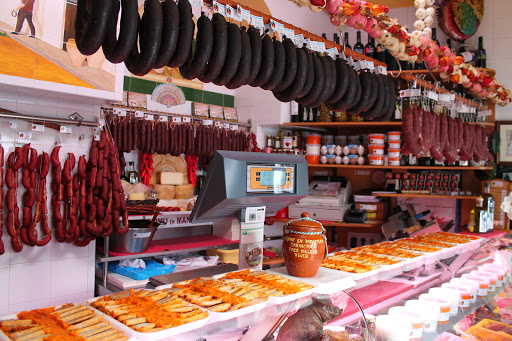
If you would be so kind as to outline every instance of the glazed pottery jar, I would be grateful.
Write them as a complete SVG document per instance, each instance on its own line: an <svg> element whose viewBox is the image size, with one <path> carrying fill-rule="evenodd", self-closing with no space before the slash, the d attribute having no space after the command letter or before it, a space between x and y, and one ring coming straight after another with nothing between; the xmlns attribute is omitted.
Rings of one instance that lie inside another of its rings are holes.
<svg viewBox="0 0 512 341"><path fill-rule="evenodd" d="M317 273L322 262L325 258L327 253L326 251L327 243L325 229L320 222L311 219L309 214L304 212L299 219L292 220L283 227L283 236L282 253L288 273L293 276L300 277L314 277Z"/></svg>

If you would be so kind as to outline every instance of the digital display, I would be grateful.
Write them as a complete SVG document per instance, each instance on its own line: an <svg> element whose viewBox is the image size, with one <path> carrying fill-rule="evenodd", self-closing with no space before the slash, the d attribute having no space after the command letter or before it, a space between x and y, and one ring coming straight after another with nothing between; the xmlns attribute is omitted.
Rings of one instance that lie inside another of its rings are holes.
<svg viewBox="0 0 512 341"><path fill-rule="evenodd" d="M285 169L275 169L272 171L262 171L261 174L261 185L264 186L284 186L286 183L286 173Z"/></svg>

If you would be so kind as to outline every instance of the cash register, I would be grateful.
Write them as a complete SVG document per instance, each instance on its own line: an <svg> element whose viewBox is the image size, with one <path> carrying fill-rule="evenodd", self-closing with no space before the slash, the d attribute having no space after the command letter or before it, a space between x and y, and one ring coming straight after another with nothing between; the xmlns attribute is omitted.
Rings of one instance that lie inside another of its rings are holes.
<svg viewBox="0 0 512 341"><path fill-rule="evenodd" d="M288 214L290 218L299 218L303 212L308 212L313 218L321 220L334 221L342 222L346 211L350 209L351 205L349 202L352 196L352 187L350 181L342 177L331 177L315 176L312 180L309 186L309 195L305 197L295 204L289 206Z"/></svg>

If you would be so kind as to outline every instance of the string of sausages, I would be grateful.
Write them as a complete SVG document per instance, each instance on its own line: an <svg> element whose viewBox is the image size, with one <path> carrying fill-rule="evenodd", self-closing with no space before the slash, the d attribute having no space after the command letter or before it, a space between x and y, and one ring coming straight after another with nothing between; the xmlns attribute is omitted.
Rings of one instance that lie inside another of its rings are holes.
<svg viewBox="0 0 512 341"><path fill-rule="evenodd" d="M114 115L108 115L107 121L114 141L118 149L122 153L138 150L146 154L169 154L173 156L186 155L195 155L202 160L203 164L208 164L216 150L247 151L248 147L247 143L248 137L247 133L241 130L231 130L218 126L199 124L195 126L192 122L179 123L164 121L155 121L138 118L133 115L122 116Z"/></svg>
<svg viewBox="0 0 512 341"><path fill-rule="evenodd" d="M16 252L21 252L24 246L43 246L49 243L52 238L52 232L48 222L47 176L52 165L51 193L52 221L55 238L58 242L73 243L78 246L86 246L98 236L108 236L114 232L125 233L128 228L128 215L120 179L121 173L119 153L109 133L102 132L99 141L92 141L88 162L85 155L80 156L77 167L74 153L68 153L63 167L60 160L60 146L55 146L50 155L44 152L38 155L36 149L27 144L22 147L17 146L9 155L4 175L4 149L0 144L0 255L6 251L1 240L3 221L2 209L4 196L3 189L4 176L7 189L5 196L7 213L6 228L11 240L12 249ZM22 212L21 223L18 203L19 173L24 191L21 198Z"/></svg>
<svg viewBox="0 0 512 341"><path fill-rule="evenodd" d="M484 127L473 123L463 121L462 118L452 118L443 114L439 115L429 110L425 110L419 106L414 105L407 107L403 114L402 128L404 137L404 144L401 151L403 155L412 155L418 157L422 157L430 155L440 162L445 161L449 163L453 163L457 161L467 161L472 159L476 162L493 160L493 156L488 147L487 134Z"/></svg>

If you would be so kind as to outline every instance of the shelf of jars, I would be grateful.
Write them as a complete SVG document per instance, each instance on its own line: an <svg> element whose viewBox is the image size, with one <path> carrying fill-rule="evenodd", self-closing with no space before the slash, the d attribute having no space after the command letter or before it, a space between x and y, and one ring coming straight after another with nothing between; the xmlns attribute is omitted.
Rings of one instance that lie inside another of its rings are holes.
<svg viewBox="0 0 512 341"><path fill-rule="evenodd" d="M330 168L353 169L371 169L394 170L484 170L491 170L494 168L491 166L480 167L466 166L395 166L361 165L325 164L308 164L308 168Z"/></svg>

